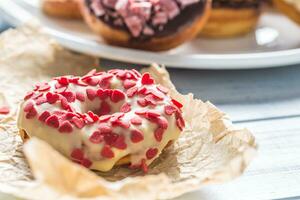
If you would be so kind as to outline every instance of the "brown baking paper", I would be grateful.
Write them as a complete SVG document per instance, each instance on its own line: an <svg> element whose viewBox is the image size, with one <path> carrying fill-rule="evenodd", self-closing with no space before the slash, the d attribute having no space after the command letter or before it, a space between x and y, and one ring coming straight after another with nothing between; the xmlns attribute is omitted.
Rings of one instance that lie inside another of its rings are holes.
<svg viewBox="0 0 300 200"><path fill-rule="evenodd" d="M149 173L145 175L140 171L133 171L123 167L118 167L107 173L93 172L69 161L44 142L34 138L24 145L24 150L29 166L24 158L22 151L23 146L16 125L16 112L18 105L26 91L30 90L35 82L48 80L54 76L69 74L83 75L93 67L95 59L70 52L62 48L55 42L43 34L36 27L26 26L19 29L7 31L0 38L0 105L8 105L12 108L10 115L1 115L0 122L0 191L28 199L141 199L145 200L162 199L169 199L197 189L206 184L219 183L230 180L242 174L256 152L255 139L247 129L237 129L232 125L227 116L210 103L195 99L192 94L184 95L177 92L165 68L155 65L143 70L150 72L157 82L169 88L172 96L184 104L183 114L187 126L176 143L167 148L159 158L151 164ZM87 68L82 66L92 66Z"/></svg>

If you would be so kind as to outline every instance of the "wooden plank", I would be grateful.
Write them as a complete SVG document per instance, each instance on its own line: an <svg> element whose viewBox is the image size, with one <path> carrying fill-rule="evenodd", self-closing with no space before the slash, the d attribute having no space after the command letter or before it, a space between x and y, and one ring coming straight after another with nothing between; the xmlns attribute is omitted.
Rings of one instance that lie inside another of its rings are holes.
<svg viewBox="0 0 300 200"><path fill-rule="evenodd" d="M198 199L209 200L207 199L220 200L243 200L276 199L293 197L300 198L300 117L295 118L280 119L256 122L242 123L238 125L242 127L247 127L252 130L257 139L259 146L258 155L242 177L228 183L216 186L208 186L194 193L188 194L176 199L177 200Z"/></svg>

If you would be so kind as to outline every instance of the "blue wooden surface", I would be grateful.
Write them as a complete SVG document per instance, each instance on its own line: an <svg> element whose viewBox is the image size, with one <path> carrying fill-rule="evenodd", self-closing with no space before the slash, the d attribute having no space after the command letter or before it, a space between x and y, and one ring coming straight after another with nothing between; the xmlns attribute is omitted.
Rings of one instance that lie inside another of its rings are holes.
<svg viewBox="0 0 300 200"><path fill-rule="evenodd" d="M243 176L237 180L221 186L206 187L196 192L182 196L177 200L190 199L225 199L229 196L233 199L300 199L300 87L300 65L298 66L289 66L271 69L222 71L174 69L170 69L171 77L179 91L183 93L192 92L196 97L213 102L230 116L236 124L251 129L254 133L260 146L258 157ZM109 60L101 59L101 65L109 67L139 67ZM0 31L7 29L9 26L2 21L0 16Z"/></svg>

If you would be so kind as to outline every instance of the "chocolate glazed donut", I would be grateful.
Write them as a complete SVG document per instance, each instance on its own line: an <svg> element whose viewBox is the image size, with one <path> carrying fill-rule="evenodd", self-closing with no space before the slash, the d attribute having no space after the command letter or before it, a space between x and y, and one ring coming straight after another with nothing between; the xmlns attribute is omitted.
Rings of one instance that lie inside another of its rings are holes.
<svg viewBox="0 0 300 200"><path fill-rule="evenodd" d="M201 33L202 36L214 38L221 38L232 37L246 34L254 29L258 21L261 12L261 8L265 1L263 0L213 0L213 7L211 15L207 23L203 29Z"/></svg>
<svg viewBox="0 0 300 200"><path fill-rule="evenodd" d="M177 46L188 40L194 38L202 28L207 20L211 9L211 0L130 0L79 0L80 7L85 20L92 30L103 37L106 42L114 45L140 49L156 51L168 50Z"/></svg>

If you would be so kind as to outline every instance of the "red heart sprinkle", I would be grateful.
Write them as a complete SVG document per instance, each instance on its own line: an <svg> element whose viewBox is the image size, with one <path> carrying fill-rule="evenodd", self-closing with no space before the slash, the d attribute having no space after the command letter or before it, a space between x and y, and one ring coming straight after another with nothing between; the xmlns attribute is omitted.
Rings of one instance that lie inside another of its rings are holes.
<svg viewBox="0 0 300 200"><path fill-rule="evenodd" d="M177 111L177 107L176 109L175 107L171 105L168 105L164 107L164 110L167 115L171 115Z"/></svg>
<svg viewBox="0 0 300 200"><path fill-rule="evenodd" d="M143 134L141 131L137 130L132 130L131 133L131 140L133 143L137 143L143 140L144 139Z"/></svg>
<svg viewBox="0 0 300 200"><path fill-rule="evenodd" d="M138 91L139 94L146 94L147 93L147 89L144 85L143 87L141 87Z"/></svg>
<svg viewBox="0 0 300 200"><path fill-rule="evenodd" d="M111 101L116 103L117 102L121 101L121 100L125 99L125 95L121 90L115 89L117 90L113 90L111 96Z"/></svg>
<svg viewBox="0 0 300 200"><path fill-rule="evenodd" d="M158 126L164 129L167 129L168 127L168 120L167 122L166 118L162 117L158 117L156 120L158 125L160 125Z"/></svg>
<svg viewBox="0 0 300 200"><path fill-rule="evenodd" d="M23 112L28 112L34 108L34 105L32 101L29 101L25 106L23 110L25 111Z"/></svg>
<svg viewBox="0 0 300 200"><path fill-rule="evenodd" d="M150 94L146 96L145 99L145 100L148 104L157 105L156 99L155 99L153 95Z"/></svg>
<svg viewBox="0 0 300 200"><path fill-rule="evenodd" d="M31 97L33 97L31 96L35 93L31 91L29 92L25 95L24 100L27 100Z"/></svg>
<svg viewBox="0 0 300 200"><path fill-rule="evenodd" d="M45 111L39 116L38 120L43 121L41 122L45 122L46 119L50 116L50 112L46 111Z"/></svg>
<svg viewBox="0 0 300 200"><path fill-rule="evenodd" d="M114 157L114 153L111 149L109 145L104 145L101 151L101 156L105 157L106 158L113 158Z"/></svg>
<svg viewBox="0 0 300 200"><path fill-rule="evenodd" d="M96 69L94 69L90 70L86 75L83 76L90 76L94 75L97 71Z"/></svg>
<svg viewBox="0 0 300 200"><path fill-rule="evenodd" d="M1 107L0 108L0 114L9 114L10 110L11 109L7 106L3 106Z"/></svg>
<svg viewBox="0 0 300 200"><path fill-rule="evenodd" d="M144 85L150 85L154 83L154 79L151 77L149 73L144 73L142 76L141 84L142 83Z"/></svg>
<svg viewBox="0 0 300 200"><path fill-rule="evenodd" d="M100 124L98 128L102 135L103 134L108 134L112 133L112 127L111 127L106 124Z"/></svg>
<svg viewBox="0 0 300 200"><path fill-rule="evenodd" d="M39 91L42 91L40 92L45 91L46 91L50 89L50 86L47 84L45 84L39 87Z"/></svg>
<svg viewBox="0 0 300 200"><path fill-rule="evenodd" d="M98 144L102 142L103 140L103 135L98 131L94 131L96 132L93 132L91 136L90 135L89 140L93 143Z"/></svg>
<svg viewBox="0 0 300 200"><path fill-rule="evenodd" d="M106 102L105 101L101 102L101 103L99 111L99 115L105 115L109 114L111 110L110 107L110 105Z"/></svg>
<svg viewBox="0 0 300 200"><path fill-rule="evenodd" d="M86 91L88 99L92 101L93 100L94 100L97 95L97 94L96 90L88 88Z"/></svg>
<svg viewBox="0 0 300 200"><path fill-rule="evenodd" d="M164 129L162 128L157 128L154 132L155 139L159 142L161 142L164 131Z"/></svg>
<svg viewBox="0 0 300 200"><path fill-rule="evenodd" d="M33 107L26 115L25 117L28 119L31 119L37 115L37 112L35 108Z"/></svg>
<svg viewBox="0 0 300 200"><path fill-rule="evenodd" d="M70 91L65 91L61 93L67 100L69 102L74 102L76 98L74 93Z"/></svg>
<svg viewBox="0 0 300 200"><path fill-rule="evenodd" d="M103 115L99 117L99 121L101 122L105 122L109 120L111 117L111 115Z"/></svg>
<svg viewBox="0 0 300 200"><path fill-rule="evenodd" d="M57 116L56 115L52 115L48 117L45 122L46 122L47 125L52 127L57 128L59 127L59 120Z"/></svg>
<svg viewBox="0 0 300 200"><path fill-rule="evenodd" d="M60 83L62 85L68 85L69 83L69 79L66 77L61 77L58 79L58 83Z"/></svg>
<svg viewBox="0 0 300 200"><path fill-rule="evenodd" d="M176 123L180 130L182 131L185 126L185 123L183 118L181 117L179 117L176 121Z"/></svg>
<svg viewBox="0 0 300 200"><path fill-rule="evenodd" d="M83 119L77 118L79 117L74 116L72 119L72 121L76 127L80 129L84 127L85 124Z"/></svg>
<svg viewBox="0 0 300 200"><path fill-rule="evenodd" d="M74 160L79 160L79 161L84 159L84 154L82 150L78 148L77 148L73 149L73 150L71 154L71 158L76 159Z"/></svg>
<svg viewBox="0 0 300 200"><path fill-rule="evenodd" d="M61 101L61 107L65 110L67 110L69 108L69 104L66 98L62 98Z"/></svg>
<svg viewBox="0 0 300 200"><path fill-rule="evenodd" d="M120 111L121 112L122 112L126 113L130 111L131 109L131 105L129 103L125 103L121 106Z"/></svg>
<svg viewBox="0 0 300 200"><path fill-rule="evenodd" d="M158 90L166 94L167 94L169 90L167 90L169 89L161 85L158 85L157 88Z"/></svg>
<svg viewBox="0 0 300 200"><path fill-rule="evenodd" d="M118 149L119 149L123 150L127 148L127 144L125 142L125 137L123 135L119 135L119 136L116 141L112 144L112 146Z"/></svg>
<svg viewBox="0 0 300 200"><path fill-rule="evenodd" d="M103 100L110 96L110 94L111 90L107 89L103 90L104 89L98 89L97 92L97 96L102 100Z"/></svg>
<svg viewBox="0 0 300 200"><path fill-rule="evenodd" d="M135 81L126 79L125 81L124 79L123 86L125 89L128 89L136 85L136 82Z"/></svg>
<svg viewBox="0 0 300 200"><path fill-rule="evenodd" d="M183 105L179 102L174 99L171 100L173 104L179 108L179 109L183 107Z"/></svg>
<svg viewBox="0 0 300 200"><path fill-rule="evenodd" d="M46 103L47 101L46 97L42 97L38 98L35 102L36 102L36 105L40 105Z"/></svg>
<svg viewBox="0 0 300 200"><path fill-rule="evenodd" d="M111 145L118 139L118 134L114 133L110 133L108 134L104 134L104 139L106 143L106 144Z"/></svg>
<svg viewBox="0 0 300 200"><path fill-rule="evenodd" d="M76 99L77 99L82 102L86 101L85 100L85 95L81 92L76 92Z"/></svg>
<svg viewBox="0 0 300 200"><path fill-rule="evenodd" d="M127 122L126 122L119 120L115 120L117 121L113 121L111 122L112 126L119 126L126 129L130 127L130 124Z"/></svg>
<svg viewBox="0 0 300 200"><path fill-rule="evenodd" d="M99 121L97 120L100 118L91 111L88 111L88 113L87 114L92 118L93 122Z"/></svg>
<svg viewBox="0 0 300 200"><path fill-rule="evenodd" d="M137 87L133 87L129 89L126 91L126 93L128 97L132 97L137 93L138 89Z"/></svg>
<svg viewBox="0 0 300 200"><path fill-rule="evenodd" d="M157 155L158 151L158 149L156 148L149 148L146 153L147 160L148 158L149 160L153 158Z"/></svg>
<svg viewBox="0 0 300 200"><path fill-rule="evenodd" d="M89 85L96 86L99 82L100 80L98 78L90 77L85 80Z"/></svg>
<svg viewBox="0 0 300 200"><path fill-rule="evenodd" d="M156 118L160 116L160 113L159 113L155 111L147 111L146 115L148 119L149 118Z"/></svg>
<svg viewBox="0 0 300 200"><path fill-rule="evenodd" d="M136 117L134 117L129 121L134 125L141 125L142 123L142 119L140 117L134 116Z"/></svg>
<svg viewBox="0 0 300 200"><path fill-rule="evenodd" d="M137 100L138 105L142 107L146 107L148 104L145 98L142 98Z"/></svg>
<svg viewBox="0 0 300 200"><path fill-rule="evenodd" d="M49 92L46 94L47 102L51 104L52 104L56 103L57 100L59 100L59 95L57 94L53 94Z"/></svg>
<svg viewBox="0 0 300 200"><path fill-rule="evenodd" d="M140 166L144 173L147 173L148 171L148 165L146 164L146 160L144 159L142 159L141 164Z"/></svg>
<svg viewBox="0 0 300 200"><path fill-rule="evenodd" d="M92 163L89 159L83 158L85 159L81 160L80 164L85 167L88 168L92 165Z"/></svg>
<svg viewBox="0 0 300 200"><path fill-rule="evenodd" d="M58 132L65 133L71 133L73 130L73 128L70 122L68 121L64 121L60 126L58 130L60 131Z"/></svg>

